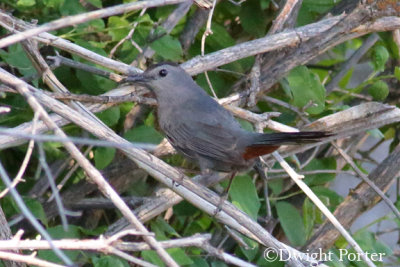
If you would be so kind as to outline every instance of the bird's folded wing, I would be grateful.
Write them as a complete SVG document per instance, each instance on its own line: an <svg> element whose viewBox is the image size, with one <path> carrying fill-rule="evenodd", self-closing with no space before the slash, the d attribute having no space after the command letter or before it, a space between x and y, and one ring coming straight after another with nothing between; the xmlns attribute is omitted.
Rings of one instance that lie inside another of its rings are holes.
<svg viewBox="0 0 400 267"><path fill-rule="evenodd" d="M171 125L165 125L165 130L167 135L174 147L176 147L188 155L198 154L202 156L209 157L222 161L230 161L233 157L237 156L238 150L236 152L237 138L233 133L224 130L220 124L213 125L203 122L196 121L189 124L189 123L182 121Z"/></svg>

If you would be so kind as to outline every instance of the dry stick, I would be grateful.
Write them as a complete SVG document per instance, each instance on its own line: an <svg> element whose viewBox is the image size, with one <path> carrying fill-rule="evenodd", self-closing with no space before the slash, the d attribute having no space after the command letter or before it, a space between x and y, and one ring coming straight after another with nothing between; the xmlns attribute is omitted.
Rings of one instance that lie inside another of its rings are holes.
<svg viewBox="0 0 400 267"><path fill-rule="evenodd" d="M64 146L86 172L89 177L96 183L101 191L108 197L113 200L114 203L124 216L139 230L143 232L147 232L147 230L140 222L111 186L106 181L99 171L95 168L93 166L85 156L83 156L73 143L67 141ZM1 69L0 70L0 79L1 81L9 84L17 89L27 100L27 101L34 110L39 113L42 119L50 129L54 130L55 134L59 135L64 138L67 137L63 131L53 122L47 113L28 89L28 85L10 74ZM142 237L154 248L162 260L169 266L178 266L168 253L162 248L154 237L148 236Z"/></svg>
<svg viewBox="0 0 400 267"><path fill-rule="evenodd" d="M73 137L61 137L56 135L42 134L27 134L22 131L15 130L12 128L8 128L0 127L0 135L11 136L15 136L26 139L30 139L41 142L47 142L45 141L54 142L58 142L65 143L70 142L78 144L96 146L117 148L121 149L138 148L145 150L151 151L155 149L157 145L145 143L123 143L111 141L99 140L87 138Z"/></svg>
<svg viewBox="0 0 400 267"><path fill-rule="evenodd" d="M207 36L213 34L211 27L212 19L213 15L217 0L213 0L212 8L211 9L209 13L207 21L206 28L202 36L201 43L201 56L204 57L205 49L205 43ZM209 78L207 70L206 72L205 70L204 74L209 87L215 98L218 99L218 98L213 87Z"/></svg>
<svg viewBox="0 0 400 267"><path fill-rule="evenodd" d="M39 266L44 267L64 267L64 265L55 264L50 262L33 257L30 255L23 255L10 252L0 251L0 258L5 260L9 260L27 263L27 264Z"/></svg>
<svg viewBox="0 0 400 267"><path fill-rule="evenodd" d="M389 198L383 193L381 189L376 186L374 182L371 181L366 174L365 174L360 170L352 159L344 150L339 147L337 143L333 142L331 142L331 143L340 154L351 167L352 167L359 177L361 177L363 181L367 183L382 199L389 207L393 212L398 219L400 219L400 213L399 211Z"/></svg>
<svg viewBox="0 0 400 267"><path fill-rule="evenodd" d="M55 198L56 203L61 220L63 228L65 232L68 232L68 222L66 216L66 212L64 207L58 190L55 183L55 178L52 173L46 161L46 158L42 143L40 142L38 143L39 157L39 161L44 171L51 189Z"/></svg>
<svg viewBox="0 0 400 267"><path fill-rule="evenodd" d="M92 20L116 15L132 11L141 9L174 4L181 3L187 0L149 0L147 1L143 1L124 4L114 6L80 14L58 19L35 28L30 29L4 38L0 40L0 48L6 47L15 43L29 38L44 32L51 31L66 27L73 25L80 24Z"/></svg>
<svg viewBox="0 0 400 267"><path fill-rule="evenodd" d="M13 239L17 237L18 235L18 233L13 236L11 230L4 213L0 205L0 240L4 240ZM14 261L5 261L2 263L6 266L4 267L25 267L27 266L23 263L19 263ZM14 250L11 252L19 253L19 251L18 250Z"/></svg>
<svg viewBox="0 0 400 267"><path fill-rule="evenodd" d="M147 105L155 106L158 104L154 98L143 97L132 92L133 93L118 96L98 95L99 96L84 94L75 94L67 92L58 92L54 93L54 92L40 90L44 93L56 99L63 100L72 100L82 102L96 103L109 104L118 104L126 102L134 102ZM18 93L17 91L6 86L0 85L0 92ZM115 89L118 90L122 89Z"/></svg>
<svg viewBox="0 0 400 267"><path fill-rule="evenodd" d="M132 252L152 249L146 243L140 242L136 243L130 242L121 242L120 239L127 234L125 230L108 238L103 238L92 240L87 240L67 239L55 240L55 246L64 250L81 250L96 251L106 253L112 253L123 257L128 254L122 255L115 251L132 251ZM209 244L211 238L211 234L196 234L192 236L168 241L160 241L161 246L166 249L170 248L197 247L202 249L214 256L228 263L238 266L255 266L233 256L223 252ZM0 251L13 249L30 250L43 250L50 249L48 242L41 240L8 240L6 241L0 241ZM135 258L135 263L144 266L154 266L142 261L140 262Z"/></svg>
<svg viewBox="0 0 400 267"><path fill-rule="evenodd" d="M364 55L379 39L379 35L375 33L373 33L365 40L360 48L355 52L352 55L340 68L340 72L335 75L331 80L325 87L327 92L328 93L335 89L340 81L346 74Z"/></svg>
<svg viewBox="0 0 400 267"><path fill-rule="evenodd" d="M74 164L68 171L62 180L58 183L57 188L59 192L60 192L69 179L70 179L77 169L78 169L79 165L77 162L74 162ZM88 146L83 153L84 156L86 157L93 148L93 146ZM48 199L47 202L51 202L54 198L57 195L53 193Z"/></svg>
<svg viewBox="0 0 400 267"><path fill-rule="evenodd" d="M31 157L33 151L34 145L34 140L30 138L28 145L27 151L24 158L20 168L16 176L13 180L11 187L16 187L19 182L23 181L22 177L26 169ZM35 135L36 129L36 123L38 119L38 115L36 112L32 121L32 135ZM7 186L0 194L0 198L2 198L9 192L9 188Z"/></svg>
<svg viewBox="0 0 400 267"><path fill-rule="evenodd" d="M51 69L42 56L39 51L36 41L30 40L26 40L21 43L23 47L26 52L29 59L32 63L38 73L42 75L42 78L44 82L52 91L57 92L69 93L68 89L60 82L54 74ZM106 127L104 123L89 110L81 103L73 101L67 103L83 115L93 120Z"/></svg>
<svg viewBox="0 0 400 267"><path fill-rule="evenodd" d="M58 54L58 51L56 56L47 56L47 59L53 61L53 66L58 66L62 65L69 66L69 67L77 69L96 74L97 75L107 78L116 82L120 82L122 81L122 77L120 75L104 70L97 68L93 66L76 61L70 59L62 56Z"/></svg>
<svg viewBox="0 0 400 267"><path fill-rule="evenodd" d="M346 174L354 176L357 174L353 171L346 171L328 170L314 170L312 171L299 171L298 174L303 176L307 175L322 174ZM268 175L267 180L271 180L278 179L286 178L290 177L286 172L285 174L269 176ZM284 171L283 169L282 171ZM270 170L269 171L270 173Z"/></svg>
<svg viewBox="0 0 400 267"><path fill-rule="evenodd" d="M194 75L240 59L246 57L290 46L294 46L311 38L319 36L336 25L345 15L335 16L309 25L292 30L258 39L240 44L211 53L203 57L196 57L181 65L191 74ZM40 41L77 55L95 63L120 72L125 74L141 72L141 70L105 57L99 55L89 50L47 33L42 33L34 38ZM354 38L358 37L373 31L377 31L392 30L400 27L400 18L394 17L385 17L376 19L373 23L360 26L350 33L348 31L342 39L338 40L338 43ZM15 27L25 30L32 27L31 25L16 19L0 11L0 25L11 31L15 31ZM323 48L324 51L336 44L336 43ZM236 94L232 96L239 100L239 95Z"/></svg>
<svg viewBox="0 0 400 267"><path fill-rule="evenodd" d="M279 163L284 170L288 173L293 180L299 187L312 201L327 218L335 227L342 235L347 241L361 256L368 266L375 267L375 265L368 257L357 243L340 223L336 218L329 210L314 193L303 181L302 178L305 177L296 173L285 160L281 157L279 153L275 151L272 153L275 158Z"/></svg>
<svg viewBox="0 0 400 267"><path fill-rule="evenodd" d="M12 183L8 175L1 162L0 163L0 175L3 182L7 187L10 187L10 192L20 210L23 215L32 225L39 233L42 236L48 241L51 248L58 257L68 266L72 266L71 260L60 250L52 244L52 239L45 229L37 220L32 213L25 204L22 198L19 194L15 188L11 187Z"/></svg>
<svg viewBox="0 0 400 267"><path fill-rule="evenodd" d="M295 8L298 4L300 7L302 0L287 0L284 6L279 14L273 22L273 24L269 30L269 34L273 34L277 32L279 32L283 30L286 22L290 19L292 14L297 11L296 10Z"/></svg>
<svg viewBox="0 0 400 267"><path fill-rule="evenodd" d="M397 46L398 52L400 55L400 30L398 29L397 29L393 31L393 39Z"/></svg>

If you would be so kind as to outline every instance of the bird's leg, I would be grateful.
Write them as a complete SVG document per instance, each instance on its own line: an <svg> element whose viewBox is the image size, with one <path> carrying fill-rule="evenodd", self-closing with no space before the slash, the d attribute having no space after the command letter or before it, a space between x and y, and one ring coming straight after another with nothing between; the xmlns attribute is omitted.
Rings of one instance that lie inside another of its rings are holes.
<svg viewBox="0 0 400 267"><path fill-rule="evenodd" d="M219 202L215 211L213 215L214 218L222 209L222 206L225 201L227 200L229 193L230 188L232 184L232 182L237 173L235 170L234 172L232 172L229 178L229 182L228 185L225 189L220 198Z"/></svg>

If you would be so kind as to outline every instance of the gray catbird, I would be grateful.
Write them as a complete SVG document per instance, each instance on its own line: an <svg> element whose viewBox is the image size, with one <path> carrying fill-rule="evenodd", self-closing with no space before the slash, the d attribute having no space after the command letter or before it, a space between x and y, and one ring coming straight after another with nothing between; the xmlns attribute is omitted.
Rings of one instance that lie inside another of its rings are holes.
<svg viewBox="0 0 400 267"><path fill-rule="evenodd" d="M191 160L196 161L202 171L211 170L235 173L249 168L254 165L256 157L274 152L280 145L318 142L323 138L332 135L326 132L303 132L281 133L257 133L244 130L234 118L232 114L219 104L194 82L190 75L175 63L161 63L150 66L144 73L129 76L123 81L145 86L155 94L158 104L157 110L159 125L166 135L169 141L176 150Z"/></svg>

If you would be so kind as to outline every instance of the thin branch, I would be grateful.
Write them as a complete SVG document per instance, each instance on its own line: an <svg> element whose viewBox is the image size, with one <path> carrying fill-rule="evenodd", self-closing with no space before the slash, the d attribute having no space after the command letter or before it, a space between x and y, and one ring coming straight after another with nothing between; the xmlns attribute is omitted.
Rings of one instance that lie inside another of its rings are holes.
<svg viewBox="0 0 400 267"><path fill-rule="evenodd" d="M54 252L64 263L68 265L72 265L72 262L61 250L54 246L51 236L47 232L44 228L38 221L26 205L21 197L15 188L11 187L12 183L8 175L1 162L0 163L0 175L3 182L6 186L10 188L10 192L17 205L21 211L24 216L40 234L42 236L46 239L49 245ZM1 258L1 252L0 255Z"/></svg>
<svg viewBox="0 0 400 267"><path fill-rule="evenodd" d="M105 78L107 78L116 82L121 82L123 78L119 75L105 70L100 69L96 67L64 57L58 54L55 56L47 56L47 59L53 61L53 66L58 66L62 65L81 70L101 76Z"/></svg>
<svg viewBox="0 0 400 267"><path fill-rule="evenodd" d="M29 141L27 150L25 156L18 172L16 176L13 180L11 187L13 188L16 187L19 182L23 181L22 177L24 174L30 160L33 151L34 145L34 141L35 140L31 139ZM35 113L32 122L32 135L35 135L36 130L36 126L38 118L38 113ZM2 198L9 192L9 188L7 186L0 194L0 198Z"/></svg>
<svg viewBox="0 0 400 267"><path fill-rule="evenodd" d="M277 151L272 153L275 158L290 176L293 180L299 187L310 199L327 218L335 227L347 241L359 254L368 266L375 267L375 264L371 261L358 244L340 223L336 218L322 202L315 194L303 181L304 176L297 174L290 166L280 155Z"/></svg>
<svg viewBox="0 0 400 267"><path fill-rule="evenodd" d="M21 131L16 131L11 128L6 128L0 127L0 135L15 136L26 139L31 139L40 142L59 142L64 143L71 142L77 144L97 146L106 147L110 147L122 149L138 148L150 151L154 150L156 147L156 145L147 143L120 143L112 141L97 140L88 138L73 137L67 136L69 137L61 137L57 135L32 134L27 134Z"/></svg>
<svg viewBox="0 0 400 267"><path fill-rule="evenodd" d="M40 142L38 143L39 157L39 161L43 169L48 180L48 182L55 198L56 203L61 220L63 228L65 232L68 232L68 222L66 216L66 212L59 194L59 192L56 186L55 182L55 178L52 173L47 163L45 154L42 143Z"/></svg>
<svg viewBox="0 0 400 267"><path fill-rule="evenodd" d="M109 58L112 58L114 55L116 51L123 43L129 39L131 39L136 28L139 23L139 21L135 21L133 24L132 28L127 35L118 42L111 50L109 56ZM138 19L143 16L147 9L148 8L143 8L145 9L142 9L139 15ZM139 46L133 45L140 51L138 52L142 53L142 49ZM134 42L133 40L130 41Z"/></svg>
<svg viewBox="0 0 400 267"><path fill-rule="evenodd" d="M352 67L358 63L358 62L364 55L379 39L379 35L375 33L373 33L365 40L360 48L352 54L352 55L340 68L340 70L331 80L325 87L327 92L328 93L335 89L340 81Z"/></svg>
<svg viewBox="0 0 400 267"><path fill-rule="evenodd" d="M205 51L205 44L207 36L213 34L211 27L212 19L215 8L217 1L218 0L213 0L213 2L211 10L210 9L207 21L206 28L202 36L201 43L201 56L204 57ZM217 100L218 98L212 84L209 78L207 70L206 72L205 70L204 74L209 87L213 95Z"/></svg>
<svg viewBox="0 0 400 267"><path fill-rule="evenodd" d="M0 251L0 258L5 260L9 260L23 262L28 264L33 265L44 267L64 267L64 265L55 264L44 260L33 257L29 255L23 255L15 253L10 252Z"/></svg>
<svg viewBox="0 0 400 267"><path fill-rule="evenodd" d="M94 11L58 19L35 28L30 29L4 38L0 40L0 48L2 48L23 40L30 38L44 32L54 31L55 30L73 25L80 24L91 20L96 19L112 16L119 14L141 9L174 4L180 3L186 0L149 0L118 5L106 8L101 9Z"/></svg>
<svg viewBox="0 0 400 267"><path fill-rule="evenodd" d="M400 213L399 211L389 198L369 179L367 175L362 172L357 166L350 156L334 142L331 143L339 153L351 167L352 167L359 177L361 177L363 181L369 185L382 199L385 203L393 212L398 219L400 219Z"/></svg>

